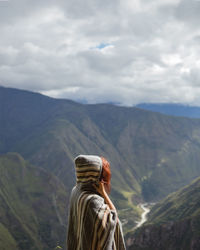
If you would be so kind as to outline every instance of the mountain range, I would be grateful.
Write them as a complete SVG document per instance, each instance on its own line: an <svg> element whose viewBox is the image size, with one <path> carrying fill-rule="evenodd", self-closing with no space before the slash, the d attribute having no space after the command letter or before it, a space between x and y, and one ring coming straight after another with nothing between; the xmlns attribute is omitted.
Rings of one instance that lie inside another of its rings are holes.
<svg viewBox="0 0 200 250"><path fill-rule="evenodd" d="M24 191L29 198L27 207L31 207L34 202L34 192L42 192L41 197L47 197L48 203L41 203L41 209L47 210L45 221L52 216L57 218L48 228L52 230L54 223L66 233L67 217L67 210L71 188L75 185L75 176L73 158L79 154L95 154L104 156L110 161L112 174L112 189L111 196L118 209L120 218L123 223L125 233L131 231L135 224L135 220L139 217L141 212L137 205L141 202L148 201L157 201L187 184L200 175L200 120L181 117L173 117L132 107L121 107L110 104L97 104L93 105L81 104L68 100L51 98L40 94L22 90L0 87L0 151L1 157L10 157L10 152L22 160L19 165L23 167L22 161L27 165L25 173L29 176L29 172L33 171L32 175L40 179L41 185L35 187L32 181L30 185L38 191L31 192L26 183ZM35 221L26 220L21 222L24 226L27 222L32 233L26 232L28 242L31 246L33 241L42 244L34 247L39 250L41 245L46 249L52 249L57 243L64 247L64 238L63 234L56 235L51 239L51 243L45 243L44 238L40 237L40 226L41 216L40 209L36 206L31 213L35 215ZM10 222L6 220L1 222L3 232L12 238L12 244L19 244L24 237L15 239ZM7 178L7 193L14 192L12 186L15 182L8 184L13 179L11 170ZM22 186L16 194L16 199L24 205L23 194L23 182ZM16 165L14 156L12 161L1 166L3 172ZM13 210L22 211L17 202L9 212L9 216L13 216ZM53 197L57 197L56 202L62 211L56 214L55 201ZM21 178L20 169L15 172L16 177ZM51 176L48 180L44 178L44 174ZM5 188L0 183L0 191ZM63 194L58 196L57 191ZM30 179L27 177L27 184Z"/></svg>
<svg viewBox="0 0 200 250"><path fill-rule="evenodd" d="M137 104L136 107L146 110L157 112L168 115L185 117L194 118L200 118L200 107L186 105L180 104L162 103L140 103L142 104Z"/></svg>

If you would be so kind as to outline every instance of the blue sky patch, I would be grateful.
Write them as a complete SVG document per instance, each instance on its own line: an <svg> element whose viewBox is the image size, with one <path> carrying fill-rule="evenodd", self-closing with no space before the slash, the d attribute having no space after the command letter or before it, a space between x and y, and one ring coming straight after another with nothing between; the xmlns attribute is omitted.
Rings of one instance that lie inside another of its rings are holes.
<svg viewBox="0 0 200 250"><path fill-rule="evenodd" d="M104 49L106 47L110 46L112 44L106 43L101 43L95 47L99 49Z"/></svg>

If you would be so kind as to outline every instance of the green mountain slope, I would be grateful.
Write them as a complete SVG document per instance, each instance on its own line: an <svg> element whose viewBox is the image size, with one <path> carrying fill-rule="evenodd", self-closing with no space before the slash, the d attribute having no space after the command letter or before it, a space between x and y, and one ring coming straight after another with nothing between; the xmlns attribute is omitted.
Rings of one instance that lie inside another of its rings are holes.
<svg viewBox="0 0 200 250"><path fill-rule="evenodd" d="M25 161L19 154L14 153L11 153L0 156L0 249L12 250L43 249L54 249L60 243L64 248L65 242L66 232L67 214L66 216L67 206L66 201L68 196L64 186L59 182L57 178L43 170L32 166Z"/></svg>
<svg viewBox="0 0 200 250"><path fill-rule="evenodd" d="M79 154L96 154L105 156L111 162L112 174L112 197L125 224L125 231L130 230L133 226L136 218L140 212L136 205L143 199L149 201L158 200L171 192L176 190L200 175L200 120L192 119L171 117L134 108L119 107L107 104L95 105L84 105L66 100L58 100L30 92L5 88L0 88L0 153L12 151L18 152L32 164L41 167L57 176L62 183L70 190L75 183L73 158Z"/></svg>
<svg viewBox="0 0 200 250"><path fill-rule="evenodd" d="M150 214L149 219L149 223L153 222L157 224L161 224L170 221L175 221L187 218L194 217L197 215L200 215L200 178L199 178L195 180L191 183L191 184L172 194L168 196L165 200L161 202L153 208Z"/></svg>
<svg viewBox="0 0 200 250"><path fill-rule="evenodd" d="M200 177L189 185L174 193L170 195L165 199L161 202L154 206L151 212L150 212L148 221L143 228L139 229L132 237L131 235L129 241L130 245L129 249L135 249L133 250L146 249L150 250L157 249L173 249L171 250L180 249L186 250L190 249L192 250L199 249L200 243Z"/></svg>
<svg viewBox="0 0 200 250"><path fill-rule="evenodd" d="M151 112L142 111L137 109L111 106L107 105L96 105L87 107L90 111L90 115L96 123L102 130L104 135L117 150L119 154L124 166L131 172L132 176L136 177L142 188L143 196L146 200L151 200L158 199L186 184L194 178L199 176L199 168L200 132L200 121L191 119L170 117Z"/></svg>

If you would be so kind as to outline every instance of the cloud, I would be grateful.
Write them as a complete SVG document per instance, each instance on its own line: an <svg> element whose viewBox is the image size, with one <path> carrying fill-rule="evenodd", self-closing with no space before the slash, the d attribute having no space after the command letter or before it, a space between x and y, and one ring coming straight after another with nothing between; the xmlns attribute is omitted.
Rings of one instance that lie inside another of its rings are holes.
<svg viewBox="0 0 200 250"><path fill-rule="evenodd" d="M200 48L199 44L200 38L199 18L200 2L196 0L122 0L88 0L84 1L78 0L43 0L17 1L12 0L0 4L0 29L1 33L0 48L0 85L27 89L37 91L51 96L85 101L90 103L105 102L113 102L125 105L133 105L140 102L179 102L200 105L199 97L200 63L199 56Z"/></svg>
<svg viewBox="0 0 200 250"><path fill-rule="evenodd" d="M200 1L198 0L182 0L177 7L175 11L175 13L176 17L185 23L188 24L194 28L199 28L200 14L199 16L200 10Z"/></svg>

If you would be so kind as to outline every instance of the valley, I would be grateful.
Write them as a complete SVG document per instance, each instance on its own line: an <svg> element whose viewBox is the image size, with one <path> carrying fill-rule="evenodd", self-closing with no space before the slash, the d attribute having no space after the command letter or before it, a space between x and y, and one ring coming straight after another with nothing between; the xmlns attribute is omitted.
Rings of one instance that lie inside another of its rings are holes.
<svg viewBox="0 0 200 250"><path fill-rule="evenodd" d="M29 229L26 240L31 244L32 240L38 239L40 233L38 221L43 220L43 216L39 211L31 209L37 196L46 197L48 203L40 201L41 209L46 212L45 222L52 215L55 219L54 223L60 228L64 227L63 234L57 235L53 233L52 243L45 243L41 238L38 242L50 250L50 244L55 244L57 240L64 248L64 235L66 231L69 196L72 188L75 184L74 159L78 154L95 154L106 157L111 162L112 180L111 197L118 210L120 218L123 224L124 233L129 237L143 214L143 218L137 231L143 228L148 210L144 205L140 208L139 204L158 202L171 193L188 184L200 175L200 120L180 117L172 117L136 108L121 107L108 104L101 104L91 105L81 104L68 100L50 98L36 93L14 89L0 87L0 151L1 157L5 157L12 152L22 158L21 164L27 164L21 175L24 176L33 170L33 177L40 180L39 190L32 192L32 188L37 190L37 186L31 178L27 179L26 184L16 182L12 175L12 171L7 172L6 168L15 169L15 161L0 166L3 172L0 192L4 194L0 204L11 194L19 201L12 203L8 212L9 218L13 218L13 212L19 214L17 218L21 218L22 207L17 204L25 202L23 197L29 197L27 208L27 218L30 210L33 220L26 219L22 224L27 224ZM2 235L7 235L15 247L23 238L23 234L17 239L13 238L13 228L8 220L1 220ZM19 184L23 184L17 191L12 187ZM6 213L6 207L2 206L2 214ZM6 179L6 194L3 183ZM57 190L52 193L54 183ZM154 209L147 216L152 216ZM2 244L7 245L4 239ZM43 176L49 176L46 180ZM50 227L43 231L48 231ZM19 168L16 175L20 172Z"/></svg>
<svg viewBox="0 0 200 250"><path fill-rule="evenodd" d="M200 244L200 178L197 178L195 181L176 192L173 193L168 196L162 201L158 203L154 206L149 214L147 222L140 228L134 233L130 234L127 240L128 249L132 250L149 249L147 250L160 249L166 250L170 249L174 250L178 249L189 250L195 250L199 248Z"/></svg>

